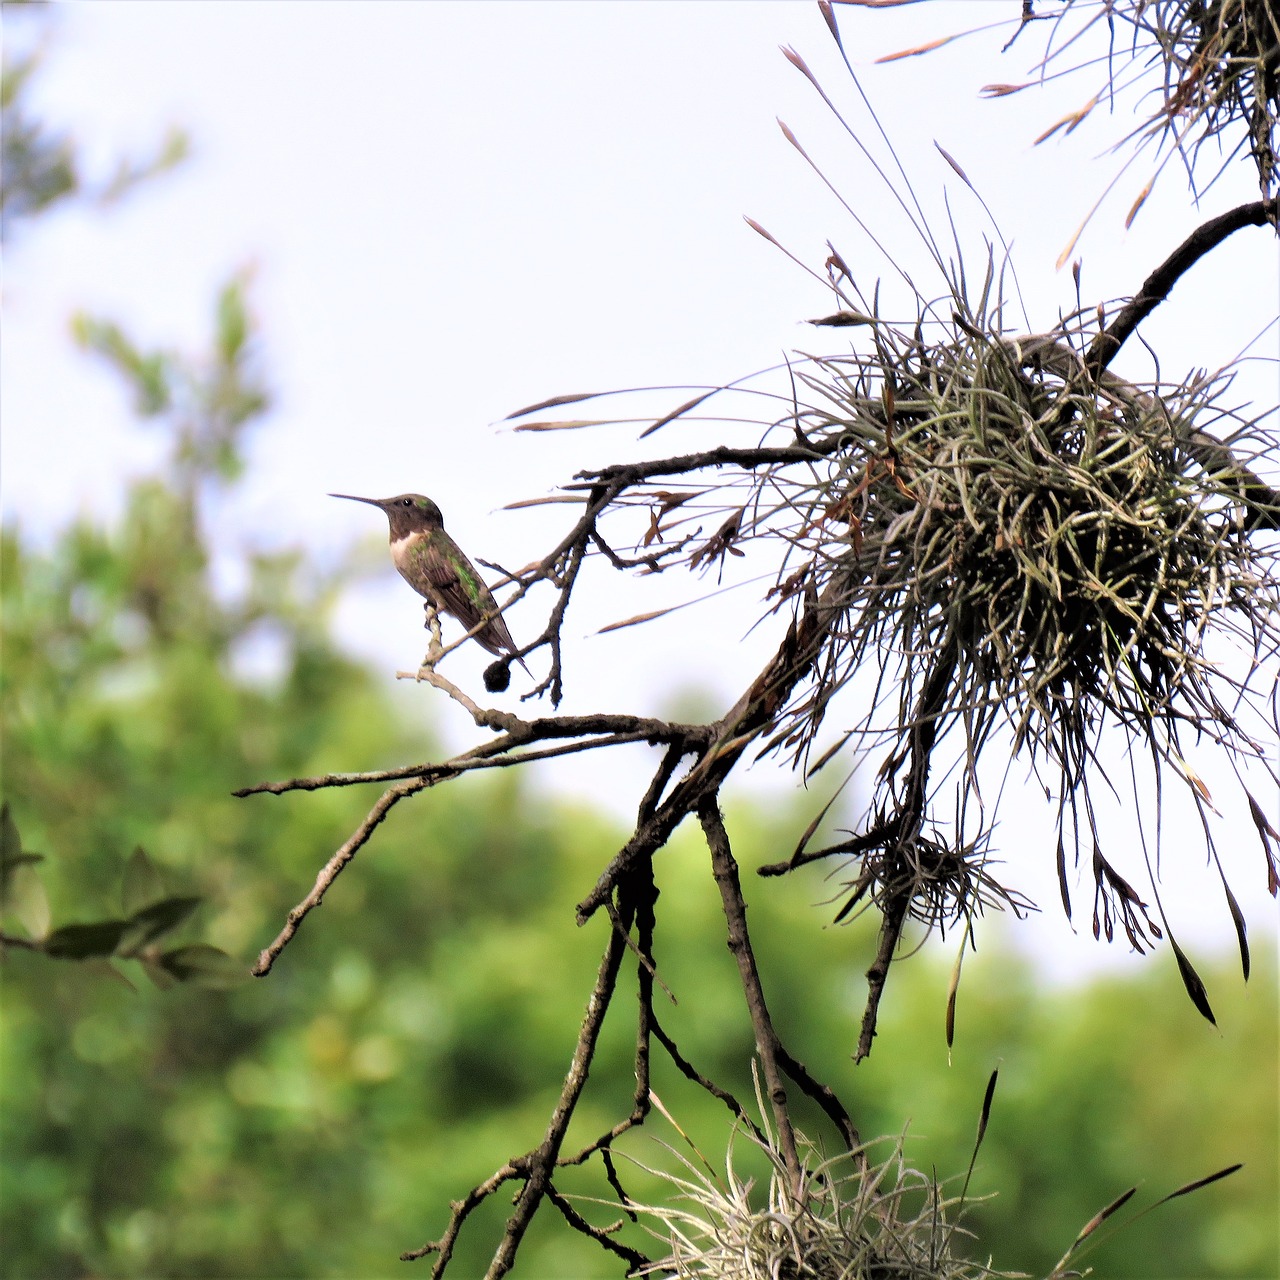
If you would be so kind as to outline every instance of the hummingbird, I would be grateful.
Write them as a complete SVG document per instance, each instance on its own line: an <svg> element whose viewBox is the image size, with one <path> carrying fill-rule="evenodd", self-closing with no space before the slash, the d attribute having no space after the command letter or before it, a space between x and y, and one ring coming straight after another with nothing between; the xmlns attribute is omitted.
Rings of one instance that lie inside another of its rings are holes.
<svg viewBox="0 0 1280 1280"><path fill-rule="evenodd" d="M437 610L456 618L468 632L486 620L473 637L487 652L500 656L511 653L527 672L529 667L515 654L516 646L492 593L473 565L445 530L441 511L435 502L421 494L404 494L382 500L343 494L329 494L334 497L362 502L382 509L389 519L391 555L394 565L404 579Z"/></svg>

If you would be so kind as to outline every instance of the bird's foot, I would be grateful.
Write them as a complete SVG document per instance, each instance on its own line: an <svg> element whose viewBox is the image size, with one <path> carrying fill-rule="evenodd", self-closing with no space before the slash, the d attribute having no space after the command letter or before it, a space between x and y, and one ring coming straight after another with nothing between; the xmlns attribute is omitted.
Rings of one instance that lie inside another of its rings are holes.
<svg viewBox="0 0 1280 1280"><path fill-rule="evenodd" d="M438 608L431 602L427 600L424 604L425 620L424 627L430 631L430 641L427 653L423 660L416 678L420 681L425 677L423 673L433 671L444 652Z"/></svg>
<svg viewBox="0 0 1280 1280"><path fill-rule="evenodd" d="M433 672L437 664L443 655L443 646L434 638L420 666L417 676L419 681L425 678L424 673Z"/></svg>

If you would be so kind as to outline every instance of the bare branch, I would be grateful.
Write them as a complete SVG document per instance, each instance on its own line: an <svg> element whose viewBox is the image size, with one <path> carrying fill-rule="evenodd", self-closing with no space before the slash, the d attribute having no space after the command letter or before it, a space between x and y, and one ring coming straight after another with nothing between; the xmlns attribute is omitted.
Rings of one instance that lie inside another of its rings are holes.
<svg viewBox="0 0 1280 1280"><path fill-rule="evenodd" d="M589 894L578 904L577 917L581 925L609 899L620 877L642 856L648 856L662 846L683 819L696 811L704 799L718 795L719 788L749 745L773 722L797 684L809 673L827 636L841 615L851 578L858 572L855 564L834 568L820 599L806 599L800 618L793 622L773 658L726 716L707 728L711 739L703 738L697 762L649 817L639 822L631 838L608 865Z"/></svg>
<svg viewBox="0 0 1280 1280"><path fill-rule="evenodd" d="M551 1187L551 1179L564 1137L585 1084L603 1023L613 995L621 961L627 950L619 929L611 929L565 1081L541 1144L525 1158L525 1182L506 1225L503 1238L486 1274L486 1280L497 1280L511 1270L522 1238L542 1200Z"/></svg>
<svg viewBox="0 0 1280 1280"><path fill-rule="evenodd" d="M798 1201L803 1197L804 1177L788 1108L786 1091L779 1065L780 1042L769 1015L746 923L746 908L737 867L716 799L709 796L700 802L698 814L711 854L713 874L720 892L727 923L727 944L737 963L764 1075L777 1133L777 1139L787 1167L791 1195Z"/></svg>
<svg viewBox="0 0 1280 1280"><path fill-rule="evenodd" d="M900 890L884 908L879 932L876 956L867 971L868 995L863 1015L854 1061L860 1062L869 1056L877 1028L878 1010L890 966L900 939L910 897L906 891Z"/></svg>
<svg viewBox="0 0 1280 1280"><path fill-rule="evenodd" d="M557 1163L563 1165L580 1165L598 1150L602 1153L610 1181L625 1207L627 1199L608 1156L613 1143L625 1132L644 1123L651 1108L650 1078L651 1038L654 1021L652 1002L656 971L653 949L657 892L651 861L644 861L636 867L625 883L625 902L621 915L611 911L611 919L616 933L637 956L638 1006L634 1071L636 1083L631 1114L573 1155L560 1157ZM628 923L634 919L636 937L632 939Z"/></svg>
<svg viewBox="0 0 1280 1280"><path fill-rule="evenodd" d="M1162 263L1147 277L1139 291L1107 327L1094 337L1085 356L1085 363L1094 379L1108 366L1123 344L1145 318L1166 299L1174 284L1200 259L1236 231L1248 226L1276 225L1278 204L1277 197L1240 206L1201 225Z"/></svg>
<svg viewBox="0 0 1280 1280"><path fill-rule="evenodd" d="M749 470L760 466L808 463L836 452L840 446L839 440L828 438L802 446L739 448L720 446L702 452L636 463L619 464L595 471L581 471L576 476L589 483L580 485L567 485L565 489L586 488L605 484L619 492L640 482L661 475L685 474L710 467L733 466Z"/></svg>
<svg viewBox="0 0 1280 1280"><path fill-rule="evenodd" d="M707 739L709 727L621 714L600 713L581 716L541 718L533 721L515 720L511 732L440 764L421 764L388 770L339 774L326 774L258 784L236 790L231 794L240 798L256 794L280 794L296 790L306 791L419 777L430 786L473 769L536 759L561 752L526 753L507 761L498 759L532 742L558 738L597 737L564 749L570 751L634 742L696 744Z"/></svg>

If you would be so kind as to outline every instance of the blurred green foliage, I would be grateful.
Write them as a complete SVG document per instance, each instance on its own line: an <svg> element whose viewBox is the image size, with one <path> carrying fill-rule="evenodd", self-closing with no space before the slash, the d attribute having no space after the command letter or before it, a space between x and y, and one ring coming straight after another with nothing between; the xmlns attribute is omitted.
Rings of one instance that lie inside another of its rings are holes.
<svg viewBox="0 0 1280 1280"><path fill-rule="evenodd" d="M59 924L55 929L44 884L35 869L45 858L25 849L7 803L0 805L0 920L14 919L23 930L19 934L0 932L0 949L22 949L61 959L95 962L110 975L132 984L114 962L136 960L152 982L163 989L186 980L217 988L244 980L243 967L224 951L199 942L173 947L163 940L180 928L201 904L199 897L168 894L161 876L139 845L125 864L120 896L121 910L104 918Z"/></svg>
<svg viewBox="0 0 1280 1280"><path fill-rule="evenodd" d="M440 1234L451 1200L539 1141L566 1066L607 926L575 927L572 908L621 838L601 815L534 796L526 781L508 774L460 779L400 806L344 874L267 979L214 988L113 982L105 960L81 964L11 947L2 956L0 1274L18 1280L82 1277L372 1277L406 1274L395 1254ZM391 766L437 755L429 731L398 719L382 679L335 648L325 622L344 575L317 576L301 552L247 553L246 586L233 596L215 589L203 512L210 493L243 473L243 438L269 402L241 277L223 289L207 358L139 350L115 323L82 316L79 340L116 367L139 410L173 445L163 472L130 482L122 516L111 528L78 519L46 549L31 546L17 523L4 528L0 564L4 794L49 908L11 910L5 930L132 913L162 898L204 904L173 925L188 947L217 946L247 965L374 799L359 788L233 800L231 789L266 778ZM784 882L747 880L753 935L776 1024L792 1048L845 1099L866 1138L908 1130L907 1156L921 1168L960 1174L967 1163L987 1075L999 1065L1001 1082L972 1190L997 1193L970 1220L997 1265L1045 1274L1091 1215L1134 1182L1143 1185L1135 1207L1238 1159L1242 1172L1125 1228L1088 1260L1112 1277L1258 1277L1276 1274L1277 996L1273 957L1263 958L1247 991L1232 968L1206 969L1221 1030L1209 1028L1186 1002L1172 965L1151 964L1143 978L1045 992L1020 956L985 951L967 966L953 1063L942 1038L948 958L931 953L895 967L872 1059L855 1070L851 1060L872 941L862 926L824 930L818 873ZM660 973L680 1002L658 1014L695 1065L750 1101L751 1036L700 839L685 831L659 861L658 948ZM634 1041L626 996L616 1003L570 1144L594 1137L630 1110ZM518 1272L531 1277L618 1276L621 1267L545 1211L526 1239ZM712 1166L724 1162L728 1114L657 1056L653 1088ZM804 822L798 813L737 812L728 824L745 869L778 857ZM507 1208L500 1195L472 1217L452 1273L481 1275ZM659 1139L689 1154L681 1135L659 1117L619 1146L643 1165L672 1164ZM588 1197L609 1194L597 1167L565 1172L564 1188ZM621 1160L621 1178L637 1198L662 1196L664 1185ZM618 1214L584 1200L582 1211L603 1222ZM801 1105L801 1124L816 1138L823 1126Z"/></svg>
<svg viewBox="0 0 1280 1280"><path fill-rule="evenodd" d="M74 146L66 134L53 134L25 108L24 91L39 65L39 57L33 53L19 58L6 58L0 80L0 160L5 180L0 186L0 234L7 236L16 220L32 216L75 193L79 185Z"/></svg>
<svg viewBox="0 0 1280 1280"><path fill-rule="evenodd" d="M76 142L67 128L48 125L30 105L31 89L46 53L44 35L50 20L52 6L27 0L6 0L3 6L6 29L5 55L0 73L0 235L7 245L20 225L66 201L87 197L101 206L113 204L139 185L181 163L188 156L189 140L183 131L171 128L147 158L121 157L109 177L86 176Z"/></svg>

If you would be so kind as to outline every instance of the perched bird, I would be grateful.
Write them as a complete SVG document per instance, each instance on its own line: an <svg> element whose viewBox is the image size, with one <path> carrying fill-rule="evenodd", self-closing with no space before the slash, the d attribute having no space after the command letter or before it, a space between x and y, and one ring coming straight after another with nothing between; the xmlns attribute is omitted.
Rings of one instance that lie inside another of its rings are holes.
<svg viewBox="0 0 1280 1280"><path fill-rule="evenodd" d="M494 655L515 654L516 644L489 588L469 560L443 527L442 513L434 501L420 494L405 494L380 500L343 494L329 494L333 497L363 502L381 508L389 518L391 555L396 568L405 580L436 609L457 619L468 632L487 616L487 622L472 636L483 648Z"/></svg>

